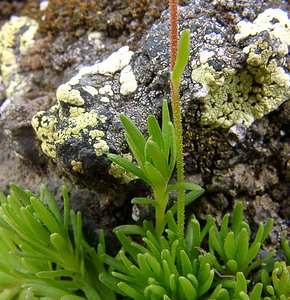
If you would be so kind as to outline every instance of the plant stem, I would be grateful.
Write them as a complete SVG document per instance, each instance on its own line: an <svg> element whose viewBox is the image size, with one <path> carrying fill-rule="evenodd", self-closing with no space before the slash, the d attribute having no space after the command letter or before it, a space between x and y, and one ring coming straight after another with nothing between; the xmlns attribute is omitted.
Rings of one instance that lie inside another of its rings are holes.
<svg viewBox="0 0 290 300"><path fill-rule="evenodd" d="M170 0L170 22L171 26L170 31L170 47L171 63L170 61L171 71L172 71L174 67L176 60L178 44L178 22L177 24L178 18L178 0Z"/></svg>
<svg viewBox="0 0 290 300"><path fill-rule="evenodd" d="M179 87L171 79L171 102L173 113L174 122L176 133L176 160L177 178L177 182L180 183L184 181L184 170L183 153L182 130L181 114L180 109ZM173 70L176 60L177 54L178 32L178 0L170 0L171 27L171 35L170 39L171 47L171 71ZM180 245L182 245L182 241L184 237L184 225L185 203L184 189L178 189L177 194L178 192L177 204L178 208L177 219L177 232L178 238L181 242Z"/></svg>

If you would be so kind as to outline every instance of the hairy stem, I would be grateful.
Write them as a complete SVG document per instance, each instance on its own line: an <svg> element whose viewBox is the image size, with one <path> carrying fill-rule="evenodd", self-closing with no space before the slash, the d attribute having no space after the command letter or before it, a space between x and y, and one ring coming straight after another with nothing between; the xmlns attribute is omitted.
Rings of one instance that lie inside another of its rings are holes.
<svg viewBox="0 0 290 300"><path fill-rule="evenodd" d="M173 113L174 122L176 133L176 160L177 178L177 182L180 183L184 181L184 172L183 151L182 132L181 111L180 113L179 85L171 79L171 101ZM172 72L175 65L177 54L178 30L178 0L170 0L171 26L171 34L170 38L171 48L171 70ZM178 224L177 232L178 238L181 242L184 237L184 224L185 202L184 189L178 189L178 194L177 203L178 207L177 220L177 226Z"/></svg>

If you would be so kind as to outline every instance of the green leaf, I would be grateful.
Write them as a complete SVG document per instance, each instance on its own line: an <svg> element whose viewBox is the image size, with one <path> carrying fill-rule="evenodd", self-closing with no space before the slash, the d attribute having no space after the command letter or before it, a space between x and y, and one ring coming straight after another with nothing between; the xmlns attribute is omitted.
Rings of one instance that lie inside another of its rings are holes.
<svg viewBox="0 0 290 300"><path fill-rule="evenodd" d="M36 198L32 197L31 197L30 201L32 205L39 217L41 221L47 227L51 234L52 233L56 233L63 234L62 229L60 225L57 221L55 217L49 209L41 202Z"/></svg>
<svg viewBox="0 0 290 300"><path fill-rule="evenodd" d="M117 231L121 232L126 235L138 235L143 236L145 235L145 231L142 226L136 225L121 225L114 228L114 232Z"/></svg>
<svg viewBox="0 0 290 300"><path fill-rule="evenodd" d="M242 272L238 272L236 276L237 276L235 290L235 294L237 297L242 290L244 292L247 293L247 282Z"/></svg>
<svg viewBox="0 0 290 300"><path fill-rule="evenodd" d="M212 226L209 231L209 246L219 254L219 256L225 259L225 254L223 246L221 241L220 241L217 229L215 226ZM210 253L211 251L214 256L214 254L211 250Z"/></svg>
<svg viewBox="0 0 290 300"><path fill-rule="evenodd" d="M131 201L132 204L145 205L153 205L151 206L156 207L158 204L159 203L155 200L148 198L136 197L138 198L133 198Z"/></svg>
<svg viewBox="0 0 290 300"><path fill-rule="evenodd" d="M238 202L235 206L232 216L232 229L235 234L236 234L240 231L240 227L243 220L243 204L240 202Z"/></svg>
<svg viewBox="0 0 290 300"><path fill-rule="evenodd" d="M263 284L261 283L257 283L254 287L252 291L250 292L249 297L250 295L250 300L262 299L261 298L261 296L263 288Z"/></svg>
<svg viewBox="0 0 290 300"><path fill-rule="evenodd" d="M164 99L162 103L162 133L164 145L164 151L166 156L168 158L170 149L173 147L173 143L174 141L172 133L172 128L173 126L173 130L174 134L175 134L173 125L170 119L170 116L167 101Z"/></svg>
<svg viewBox="0 0 290 300"><path fill-rule="evenodd" d="M224 248L227 259L228 260L234 259L235 257L235 253L236 249L235 240L234 232L230 231L227 235L224 242Z"/></svg>
<svg viewBox="0 0 290 300"><path fill-rule="evenodd" d="M123 282L120 282L118 285L118 286L123 293L132 298L135 300L144 300L144 296L139 292L138 291L127 284Z"/></svg>
<svg viewBox="0 0 290 300"><path fill-rule="evenodd" d="M198 291L198 295L199 297L205 294L211 287L213 282L214 276L214 270L210 270L207 278L205 282L199 287Z"/></svg>
<svg viewBox="0 0 290 300"><path fill-rule="evenodd" d="M20 206L24 205L29 205L30 201L30 197L31 195L24 191L19 187L13 183L11 183L9 184L11 192L11 196L18 200L20 204Z"/></svg>
<svg viewBox="0 0 290 300"><path fill-rule="evenodd" d="M165 148L163 136L159 125L156 119L153 115L150 115L147 122L148 126L149 138L153 138L152 139L158 146L161 150L166 156L165 149Z"/></svg>
<svg viewBox="0 0 290 300"><path fill-rule="evenodd" d="M154 189L158 190L159 188L163 188L166 186L167 182L167 181L162 175L157 168L154 167L151 163L147 162L146 162L144 167L145 167L147 177L150 178L150 183L153 188Z"/></svg>
<svg viewBox="0 0 290 300"><path fill-rule="evenodd" d="M155 168L159 169L158 170L166 180L167 182L170 178L172 174L168 172L167 158L165 156L164 152L159 148L158 144L153 141L149 139L147 140L145 147L146 158L149 163L151 161Z"/></svg>
<svg viewBox="0 0 290 300"><path fill-rule="evenodd" d="M182 276L178 278L180 284L182 288L182 290L186 299L188 300L192 300L197 299L197 292L196 290L190 281L190 280L185 277Z"/></svg>
<svg viewBox="0 0 290 300"><path fill-rule="evenodd" d="M248 252L249 246L249 236L247 230L244 228L243 228L240 233L236 244L236 249L235 260L236 260L238 264L238 268L241 270L245 270L248 266L247 265Z"/></svg>
<svg viewBox="0 0 290 300"><path fill-rule="evenodd" d="M124 115L120 114L120 119L126 131L126 132L125 136L130 148L134 155L138 163L141 167L145 163L144 150L146 141L143 135L139 129L135 126L131 120Z"/></svg>
<svg viewBox="0 0 290 300"><path fill-rule="evenodd" d="M119 165L127 171L131 173L149 184L150 184L150 181L144 173L139 167L132 163L127 159L118 155L109 153L107 156L110 160Z"/></svg>
<svg viewBox="0 0 290 300"><path fill-rule="evenodd" d="M192 272L192 265L190 260L187 254L184 250L181 250L180 252L181 264L182 270L182 274L185 276L190 273Z"/></svg>
<svg viewBox="0 0 290 300"><path fill-rule="evenodd" d="M176 91L179 87L182 75L183 72L188 61L190 52L190 30L186 29L188 30L183 30L180 37L179 42L178 50L176 60L173 71L172 70L171 78L172 82L176 89Z"/></svg>
<svg viewBox="0 0 290 300"><path fill-rule="evenodd" d="M50 210L59 223L61 224L63 220L62 219L62 215L61 217L60 211L55 199L49 191L45 185L41 185L40 190L40 201L47 204Z"/></svg>

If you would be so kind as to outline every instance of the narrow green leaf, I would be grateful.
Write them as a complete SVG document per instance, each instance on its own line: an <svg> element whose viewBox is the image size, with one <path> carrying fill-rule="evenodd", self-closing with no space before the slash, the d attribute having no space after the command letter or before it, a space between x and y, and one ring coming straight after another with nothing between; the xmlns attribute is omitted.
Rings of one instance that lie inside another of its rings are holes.
<svg viewBox="0 0 290 300"><path fill-rule="evenodd" d="M235 240L234 232L230 231L226 236L224 243L224 248L227 259L228 260L234 259L235 257L235 253L236 249Z"/></svg>
<svg viewBox="0 0 290 300"><path fill-rule="evenodd" d="M136 283L136 279L129 274L130 275L125 275L125 274L113 271L112 272L112 276L113 276L117 279L119 280L117 281L124 281L134 286Z"/></svg>
<svg viewBox="0 0 290 300"><path fill-rule="evenodd" d="M153 299L155 298L151 298L153 294L159 297L164 297L162 296L166 295L166 291L162 286L150 284L150 285L145 288L144 291L144 295L146 298L147 299Z"/></svg>
<svg viewBox="0 0 290 300"><path fill-rule="evenodd" d="M114 291L119 294L124 295L124 294L120 289L118 286L119 280L118 280L111 275L105 272L101 272L99 276L99 279L102 283L113 291Z"/></svg>
<svg viewBox="0 0 290 300"><path fill-rule="evenodd" d="M176 89L178 89L180 84L182 74L187 63L189 58L190 50L190 30L186 29L188 30L183 30L180 37L179 42L178 50L176 60L173 71L172 70L171 78L172 82Z"/></svg>
<svg viewBox="0 0 290 300"><path fill-rule="evenodd" d="M196 290L190 281L185 277L182 276L178 278L180 284L182 288L184 295L185 296L187 300L192 300L197 299L197 292Z"/></svg>
<svg viewBox="0 0 290 300"><path fill-rule="evenodd" d="M114 232L117 231L121 232L126 235L138 235L143 236L145 235L145 231L142 226L136 225L121 225L114 228Z"/></svg>
<svg viewBox="0 0 290 300"><path fill-rule="evenodd" d="M161 257L160 250L157 246L156 246L154 242L153 242L149 239L146 237L145 237L142 239L143 241L146 245L152 254L154 258L155 257L159 262ZM146 256L146 253L145 254Z"/></svg>
<svg viewBox="0 0 290 300"><path fill-rule="evenodd" d="M126 131L126 136L129 138L131 145L130 147L135 156L135 154L133 150L137 150L135 151L138 152L139 159L142 164L143 164L145 160L144 155L144 150L146 141L143 135L138 128L134 125L132 121L124 115L120 114L120 119ZM134 149L131 148L132 145Z"/></svg>
<svg viewBox="0 0 290 300"><path fill-rule="evenodd" d="M172 130L171 128L173 125L170 119L170 116L167 101L164 99L162 103L162 133L164 145L164 152L167 158L169 156L169 152L173 145L173 141Z"/></svg>
<svg viewBox="0 0 290 300"><path fill-rule="evenodd" d="M165 148L163 136L159 125L156 119L153 115L152 115L148 117L148 123L147 121L148 126L149 138L153 138L152 139L164 153L166 156L166 153L164 152Z"/></svg>
<svg viewBox="0 0 290 300"><path fill-rule="evenodd" d="M150 253L145 253L144 256L145 257L147 262L150 266L157 279L163 279L162 276L163 274L160 262L158 261L157 260L155 256L148 254Z"/></svg>
<svg viewBox="0 0 290 300"><path fill-rule="evenodd" d="M146 177L150 178L151 185L154 189L158 189L160 187L166 186L167 182L167 181L161 174L158 169L155 168L151 163L147 162L145 162Z"/></svg>
<svg viewBox="0 0 290 300"><path fill-rule="evenodd" d="M120 282L118 285L118 286L123 293L135 300L144 300L144 295L143 295L135 289L127 284L123 282Z"/></svg>
<svg viewBox="0 0 290 300"><path fill-rule="evenodd" d="M222 242L223 244L224 242L224 241L228 233L229 229L229 220L230 214L228 213L224 215L222 219L220 233L220 238Z"/></svg>
<svg viewBox="0 0 290 300"><path fill-rule="evenodd" d="M270 218L264 227L263 237L262 238L261 243L262 245L268 236L272 228L273 224L273 220L274 219Z"/></svg>
<svg viewBox="0 0 290 300"><path fill-rule="evenodd" d="M119 165L127 171L131 173L149 184L150 184L150 181L144 173L139 167L132 163L127 159L118 155L109 153L107 156L110 160Z"/></svg>
<svg viewBox="0 0 290 300"><path fill-rule="evenodd" d="M154 276L150 267L148 263L147 262L146 258L143 254L139 253L137 256L137 262L139 267L141 271L144 275L145 276L148 278Z"/></svg>
<svg viewBox="0 0 290 300"><path fill-rule="evenodd" d="M214 276L214 270L210 270L207 278L204 283L202 283L198 290L198 295L199 297L205 294L211 287L213 282Z"/></svg>
<svg viewBox="0 0 290 300"><path fill-rule="evenodd" d="M55 279L55 278L64 276L65 277L69 277L73 278L75 275L75 273L71 271L67 270L55 270L51 271L41 271L37 273L36 272L36 276L40 278Z"/></svg>
<svg viewBox="0 0 290 300"><path fill-rule="evenodd" d="M181 264L182 269L182 273L184 276L188 276L186 275L192 272L192 265L190 260L188 256L184 250L181 250L180 252Z"/></svg>
<svg viewBox="0 0 290 300"><path fill-rule="evenodd" d="M247 282L245 278L243 273L242 272L238 272L236 276L238 278L236 278L235 295L237 295L237 297L242 290L244 292L247 293Z"/></svg>
<svg viewBox="0 0 290 300"><path fill-rule="evenodd" d="M261 296L263 288L263 284L259 282L260 283L255 284L254 288L253 289L250 293L249 296L250 296L250 300L262 299L261 298Z"/></svg>
<svg viewBox="0 0 290 300"><path fill-rule="evenodd" d="M212 226L209 231L209 245L212 250L215 250L220 256L222 258L225 260L226 259L224 249L222 243L219 238L217 230L215 226ZM211 252L214 256L214 252L212 251Z"/></svg>
<svg viewBox="0 0 290 300"><path fill-rule="evenodd" d="M104 254L101 255L101 258L103 262L115 270L116 270L123 273L128 273L128 269L124 264L123 262L104 253Z"/></svg>
<svg viewBox="0 0 290 300"><path fill-rule="evenodd" d="M69 257L72 253L72 248L71 246L61 235L57 233L52 233L50 237L51 242L55 248L62 257L65 256Z"/></svg>
<svg viewBox="0 0 290 300"><path fill-rule="evenodd" d="M22 207L21 210L23 218L24 219L26 224L30 227L31 233L33 237L33 239L38 241L38 242L47 246L48 246L50 238L50 234L47 229L34 218L34 217L26 208Z"/></svg>
<svg viewBox="0 0 290 300"><path fill-rule="evenodd" d="M247 263L249 244L249 236L247 231L244 227L239 234L238 239L236 243L236 249L235 260L237 261L239 270L245 270L247 267Z"/></svg>
<svg viewBox="0 0 290 300"><path fill-rule="evenodd" d="M55 217L51 211L41 202L36 198L32 197L31 197L30 201L32 205L39 217L39 218L48 229L50 232L51 233L56 233L63 234L62 229L60 225L57 221Z"/></svg>
<svg viewBox="0 0 290 300"><path fill-rule="evenodd" d="M232 216L232 229L235 234L236 234L240 231L240 227L243 220L243 204L240 202L239 202L235 205L234 210Z"/></svg>
<svg viewBox="0 0 290 300"><path fill-rule="evenodd" d="M9 184L11 192L11 196L15 198L19 201L20 201L21 205L21 206L25 206L30 204L30 195L29 195L23 190L18 186L13 183L11 183Z"/></svg>
<svg viewBox="0 0 290 300"><path fill-rule="evenodd" d="M164 152L159 148L158 144L153 141L149 139L148 140L146 143L145 149L146 157L148 156L151 158L152 162L152 163L158 170L166 180L169 180L171 176L171 173L168 172L167 158L165 156ZM149 159L146 160L150 161Z"/></svg>
<svg viewBox="0 0 290 300"><path fill-rule="evenodd" d="M132 245L132 240L129 239L126 235L119 231L115 231L115 233L119 241L120 241L126 252L128 252L135 261L137 261L137 255L138 255L140 251L138 250L133 246Z"/></svg>

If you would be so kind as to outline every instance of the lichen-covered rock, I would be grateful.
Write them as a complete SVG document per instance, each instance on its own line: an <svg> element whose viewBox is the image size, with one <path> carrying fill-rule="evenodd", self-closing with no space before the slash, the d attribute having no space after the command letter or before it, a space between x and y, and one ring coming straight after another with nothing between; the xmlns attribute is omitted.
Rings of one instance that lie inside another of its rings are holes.
<svg viewBox="0 0 290 300"><path fill-rule="evenodd" d="M290 44L289 28L290 22L286 12L290 7L287 1L236 1L191 1L180 9L180 29L189 28L191 33L190 59L182 80L180 90L184 131L186 178L199 182L206 190L205 196L197 204L196 214L204 218L209 211L219 216L237 200L243 201L257 223L259 214L266 215L272 209L278 231L285 225L285 221L289 216L289 182L290 178L289 133L290 59L288 51ZM46 43L45 63L40 62L41 70L29 60L21 60L21 65L27 72L27 78L37 70L40 80L45 82L38 90L53 92L53 104L48 110L45 106L37 112L31 120L43 152L48 160L55 164L59 173L66 176L74 183L81 183L90 189L117 201L118 196L122 193L121 203L139 190L146 194L147 190L134 181L127 185L133 178L106 159L109 152L129 156L118 114L123 113L130 117L145 133L147 116L152 113L160 118L160 107L163 98L169 99L169 11L167 10L134 47L125 46L135 38L127 39L123 37L113 41L100 32L84 32L88 27L76 32L78 40L68 39L66 35L56 31L54 39ZM9 95L14 104L17 89L12 88ZM6 109L4 124L13 113ZM30 49L31 57L38 53L35 45ZM17 146L15 151L21 154L21 138ZM144 213L140 210L134 214L135 219ZM15 143L17 137L7 133ZM260 206L264 198L268 207ZM17 66L15 74L20 73Z"/></svg>

